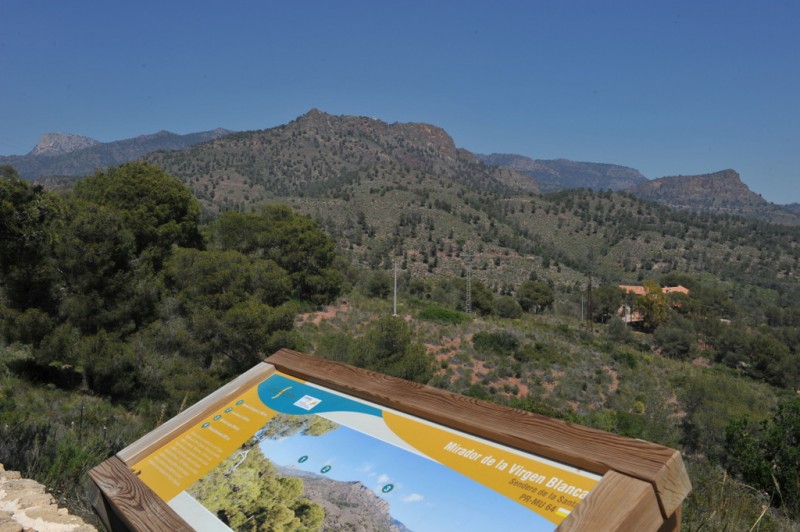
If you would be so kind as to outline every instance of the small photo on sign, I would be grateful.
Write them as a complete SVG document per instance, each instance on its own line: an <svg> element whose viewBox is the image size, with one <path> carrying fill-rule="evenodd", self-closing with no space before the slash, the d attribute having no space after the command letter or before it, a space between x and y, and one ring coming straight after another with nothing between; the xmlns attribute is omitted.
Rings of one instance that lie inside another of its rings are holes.
<svg viewBox="0 0 800 532"><path fill-rule="evenodd" d="M316 406L321 403L321 400L308 395L306 395L294 403L294 405L305 410L310 411Z"/></svg>

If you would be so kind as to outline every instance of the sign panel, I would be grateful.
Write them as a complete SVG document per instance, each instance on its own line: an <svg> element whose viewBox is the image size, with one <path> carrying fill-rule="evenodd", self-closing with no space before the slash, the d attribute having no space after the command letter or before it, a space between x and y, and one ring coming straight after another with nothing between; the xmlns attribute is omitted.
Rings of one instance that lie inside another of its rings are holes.
<svg viewBox="0 0 800 532"><path fill-rule="evenodd" d="M600 476L526 453L334 391L278 372L242 393L168 443L132 465L131 470L193 527L199 530L222 530L248 528L260 522L280 523L341 529L352 523L370 523L366 528L421 531L506 529L553 530L570 513L600 480Z"/></svg>

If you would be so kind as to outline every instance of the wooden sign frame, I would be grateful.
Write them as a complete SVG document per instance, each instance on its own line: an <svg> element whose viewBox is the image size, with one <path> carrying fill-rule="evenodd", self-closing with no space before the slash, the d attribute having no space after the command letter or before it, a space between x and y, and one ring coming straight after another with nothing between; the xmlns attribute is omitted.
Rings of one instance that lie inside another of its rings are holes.
<svg viewBox="0 0 800 532"><path fill-rule="evenodd" d="M558 531L589 530L633 530L680 531L682 502L691 490L691 484L679 452L670 448L498 405L286 349L282 349L239 377L135 442L89 472L94 485L92 504L108 530L193 530L188 524L132 472L131 466L180 436L239 395L277 372L503 445L601 475L602 479L558 527Z"/></svg>

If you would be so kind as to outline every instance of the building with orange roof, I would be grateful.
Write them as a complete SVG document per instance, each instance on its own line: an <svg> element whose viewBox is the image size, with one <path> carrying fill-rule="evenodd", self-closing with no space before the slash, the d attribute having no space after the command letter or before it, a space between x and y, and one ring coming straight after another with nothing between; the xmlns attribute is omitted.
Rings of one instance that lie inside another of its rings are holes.
<svg viewBox="0 0 800 532"><path fill-rule="evenodd" d="M641 313L634 309L632 305L625 303L616 313L622 318L625 323L631 323L644 321ZM644 286L634 285L617 285L628 294L632 294L638 296L645 296L648 292ZM663 294L669 294L678 293L688 295L690 290L680 285L676 286L666 287L661 288ZM681 304L677 304L672 307L679 308Z"/></svg>
<svg viewBox="0 0 800 532"><path fill-rule="evenodd" d="M619 288L623 289L627 293L632 293L636 295L642 295L640 296L646 295L647 291L643 286L631 285L619 285Z"/></svg>

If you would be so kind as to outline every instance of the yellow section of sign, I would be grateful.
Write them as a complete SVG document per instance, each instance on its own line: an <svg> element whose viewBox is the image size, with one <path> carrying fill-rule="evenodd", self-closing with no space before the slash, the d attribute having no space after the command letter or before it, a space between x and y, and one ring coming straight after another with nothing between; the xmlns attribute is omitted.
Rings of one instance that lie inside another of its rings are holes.
<svg viewBox="0 0 800 532"><path fill-rule="evenodd" d="M573 468L526 457L521 454L411 419L384 410L383 415L388 427L397 435L425 455L513 500L557 525L569 514L600 480L578 473Z"/></svg>
<svg viewBox="0 0 800 532"><path fill-rule="evenodd" d="M275 411L265 406L258 398L258 386L254 386L235 399L170 442L155 451L131 467L132 471L164 501L169 501L211 470L249 439L275 415Z"/></svg>

